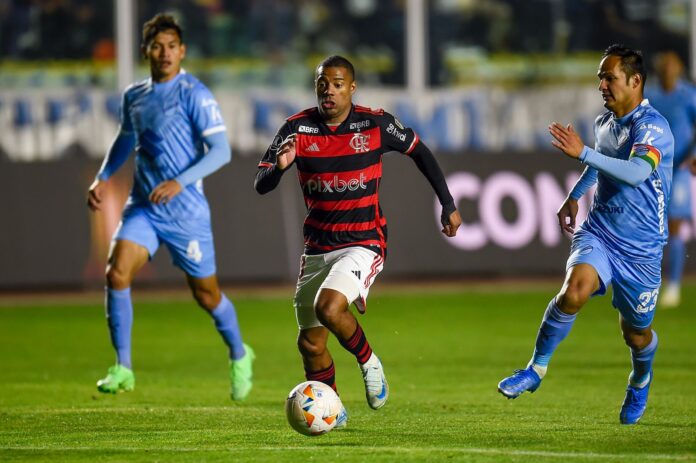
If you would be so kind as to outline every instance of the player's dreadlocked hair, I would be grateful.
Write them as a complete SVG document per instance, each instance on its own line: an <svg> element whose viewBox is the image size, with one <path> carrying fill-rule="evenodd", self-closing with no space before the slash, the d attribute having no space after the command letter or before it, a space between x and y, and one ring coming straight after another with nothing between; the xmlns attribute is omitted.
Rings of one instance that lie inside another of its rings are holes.
<svg viewBox="0 0 696 463"><path fill-rule="evenodd" d="M144 22L142 33L142 41L141 45L143 49L147 48L158 33L166 31L174 31L178 36L182 44L183 42L183 35L182 30L173 15L163 13L159 13L145 23Z"/></svg>
<svg viewBox="0 0 696 463"><path fill-rule="evenodd" d="M644 88L646 80L646 73L644 65L642 51L629 48L621 44L612 44L604 52L602 58L609 56L617 56L621 58L621 68L626 75L627 79L636 74L641 75L641 92Z"/></svg>
<svg viewBox="0 0 696 463"><path fill-rule="evenodd" d="M337 55L333 55L324 59L317 67L318 70L321 67L342 67L346 69L350 72L351 77L355 80L355 71L353 66L351 62L347 59L341 56Z"/></svg>

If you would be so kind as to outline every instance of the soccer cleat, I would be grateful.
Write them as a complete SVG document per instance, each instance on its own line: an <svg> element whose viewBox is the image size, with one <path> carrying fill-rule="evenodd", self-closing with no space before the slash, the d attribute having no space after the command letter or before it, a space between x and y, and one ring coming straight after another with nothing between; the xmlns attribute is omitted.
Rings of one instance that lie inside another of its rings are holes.
<svg viewBox="0 0 696 463"><path fill-rule="evenodd" d="M525 369L521 369L515 370L514 374L500 381L498 385L498 391L503 395L509 399L515 399L523 393L527 391L532 393L537 390L540 385L542 380L533 368L530 366Z"/></svg>
<svg viewBox="0 0 696 463"><path fill-rule="evenodd" d="M680 285L673 283L668 283L664 289L659 299L659 307L663 309L668 309L675 308L679 306L681 302L681 290Z"/></svg>
<svg viewBox="0 0 696 463"><path fill-rule="evenodd" d="M108 369L106 377L97 381L97 389L103 393L110 393L114 394L121 391L128 392L134 390L135 380L134 374L132 370L122 365L116 364Z"/></svg>
<svg viewBox="0 0 696 463"><path fill-rule="evenodd" d="M239 401L246 399L253 386L253 372L252 365L255 359L255 354L252 348L244 343L245 355L239 359L230 362L231 394L232 400Z"/></svg>
<svg viewBox="0 0 696 463"><path fill-rule="evenodd" d="M620 415L620 423L630 425L635 424L640 420L646 409L649 390L653 378L653 374L651 370L648 384L641 388L637 388L628 384L626 391L626 395L621 408Z"/></svg>
<svg viewBox="0 0 696 463"><path fill-rule="evenodd" d="M343 405L341 405L341 409L338 415L337 414L336 423L334 429L338 430L347 428L348 419L348 415L347 411Z"/></svg>
<svg viewBox="0 0 696 463"><path fill-rule="evenodd" d="M365 385L366 395L367 401L370 407L375 410L381 408L387 401L389 393L389 387L385 377L382 365L378 357L373 353L366 363L360 365Z"/></svg>

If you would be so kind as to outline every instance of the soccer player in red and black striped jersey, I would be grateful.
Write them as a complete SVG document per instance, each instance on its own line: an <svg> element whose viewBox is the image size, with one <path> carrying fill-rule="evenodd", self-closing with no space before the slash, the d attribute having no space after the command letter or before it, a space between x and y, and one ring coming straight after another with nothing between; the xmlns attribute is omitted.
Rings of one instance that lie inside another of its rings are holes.
<svg viewBox="0 0 696 463"><path fill-rule="evenodd" d="M374 409L382 407L388 398L388 387L380 360L372 351L363 331L349 308L353 302L363 314L369 288L377 274L381 271L386 251L387 228L377 197L382 174L382 156L389 151L398 151L410 157L432 186L442 206L442 232L449 237L455 236L461 220L440 168L431 152L411 129L405 127L393 116L387 112L354 105L351 100L356 87L354 66L344 57L332 56L322 61L316 69L315 84L318 106L301 112L287 119L261 160L255 182L257 192L264 194L274 189L287 169L295 163L308 212L304 224L305 247L294 302L299 329L298 346L302 356L307 379L321 381L336 389L334 364L326 344L330 332L335 335L343 347L355 355L362 371L368 404ZM348 415L342 414L339 425L345 425Z"/></svg>

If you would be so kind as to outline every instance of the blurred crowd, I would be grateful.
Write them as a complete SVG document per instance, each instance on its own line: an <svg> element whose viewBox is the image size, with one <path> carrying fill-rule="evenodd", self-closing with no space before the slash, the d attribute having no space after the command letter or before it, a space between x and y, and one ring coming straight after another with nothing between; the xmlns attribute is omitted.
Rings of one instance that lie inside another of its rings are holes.
<svg viewBox="0 0 696 463"><path fill-rule="evenodd" d="M135 0L137 31L144 21L159 11L173 12L181 19L191 58L235 58L261 60L271 64L310 63L327 54L346 54L357 62L367 83L402 85L405 79L405 49L406 0ZM447 69L461 61L461 57L513 54L562 54L603 50L610 42L622 42L650 53L662 49L672 49L687 57L690 28L688 0L424 0L427 19L430 82L436 85L456 84L457 76ZM0 0L0 58L11 60L111 60L114 56L114 2L110 0Z"/></svg>

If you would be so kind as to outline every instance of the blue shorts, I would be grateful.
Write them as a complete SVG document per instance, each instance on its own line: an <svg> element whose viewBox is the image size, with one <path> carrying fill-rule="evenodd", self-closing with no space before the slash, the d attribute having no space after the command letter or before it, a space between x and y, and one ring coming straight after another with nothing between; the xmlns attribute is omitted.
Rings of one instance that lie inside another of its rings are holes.
<svg viewBox="0 0 696 463"><path fill-rule="evenodd" d="M692 175L689 169L681 168L674 171L672 183L672 189L668 212L668 218L673 219L689 219L692 217L691 204L691 179Z"/></svg>
<svg viewBox="0 0 696 463"><path fill-rule="evenodd" d="M598 272L600 283L600 289L592 296L604 294L611 283L613 289L612 304L629 324L636 329L642 329L651 325L654 315L654 311L661 282L661 266L659 261L648 263L633 263L620 258L610 251L608 247L594 235L581 229L574 234L571 247L571 252L566 265L566 271L577 264L589 264Z"/></svg>
<svg viewBox="0 0 696 463"><path fill-rule="evenodd" d="M152 259L161 243L165 244L170 252L173 264L181 269L188 275L198 278L207 277L216 274L215 256L210 219L206 218L187 221L174 220L164 221L155 219L148 215L143 208L130 206L125 209L120 223L114 235L113 240L128 240L146 248Z"/></svg>

